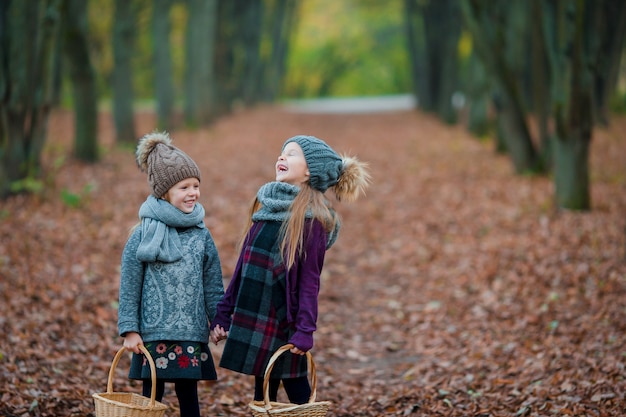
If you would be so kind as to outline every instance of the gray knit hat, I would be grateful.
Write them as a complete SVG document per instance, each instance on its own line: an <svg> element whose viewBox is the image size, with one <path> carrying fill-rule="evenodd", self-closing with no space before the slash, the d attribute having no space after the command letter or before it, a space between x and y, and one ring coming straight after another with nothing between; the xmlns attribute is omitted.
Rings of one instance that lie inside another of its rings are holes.
<svg viewBox="0 0 626 417"><path fill-rule="evenodd" d="M172 140L166 132L161 133L157 132L153 132L145 135L139 141L136 152L136 160L138 165L142 171L148 173L148 182L152 190L154 197L161 198L172 186L181 181L188 178L194 178L201 179L200 171L197 165L186 153L172 145Z"/></svg>
<svg viewBox="0 0 626 417"><path fill-rule="evenodd" d="M324 192L329 188L337 184L343 170L343 162L341 156L322 140L312 136L298 135L287 140L283 145L283 150L289 142L295 142L302 148L310 175L309 181L312 188Z"/></svg>

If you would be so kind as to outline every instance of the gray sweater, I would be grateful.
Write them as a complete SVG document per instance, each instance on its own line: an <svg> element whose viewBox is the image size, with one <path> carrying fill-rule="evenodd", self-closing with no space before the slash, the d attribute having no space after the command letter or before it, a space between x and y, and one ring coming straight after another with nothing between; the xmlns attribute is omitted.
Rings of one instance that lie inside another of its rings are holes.
<svg viewBox="0 0 626 417"><path fill-rule="evenodd" d="M209 334L209 321L213 320L216 312L216 306L224 294L221 266L216 246L208 229L193 227L178 230L183 250L183 259L169 263L159 262L144 263L136 259L137 248L141 240L141 229L139 226L130 236L125 246L122 256L118 319L118 332L121 337L128 332L138 332L145 342L159 340L193 341L207 343Z"/></svg>

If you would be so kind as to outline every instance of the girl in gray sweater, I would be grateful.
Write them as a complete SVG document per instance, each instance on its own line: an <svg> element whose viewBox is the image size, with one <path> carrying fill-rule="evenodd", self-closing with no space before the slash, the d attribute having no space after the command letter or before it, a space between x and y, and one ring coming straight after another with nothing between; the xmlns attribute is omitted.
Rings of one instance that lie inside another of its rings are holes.
<svg viewBox="0 0 626 417"><path fill-rule="evenodd" d="M197 380L214 380L218 377L208 345L209 324L216 314L216 306L224 292L220 261L214 241L204 222L205 210L198 201L200 194L200 172L194 161L186 154L172 145L170 137L165 133L151 133L140 139L136 154L137 162L142 171L147 172L152 193L139 209L140 223L132 232L125 246L122 257L119 302L118 332L124 339L124 347L134 352L129 378L143 380L143 395L149 397L152 387L150 368L138 346L145 346L154 360L157 371L157 402L162 400L165 382L173 382L180 407L181 417L196 417L200 416L197 389Z"/></svg>

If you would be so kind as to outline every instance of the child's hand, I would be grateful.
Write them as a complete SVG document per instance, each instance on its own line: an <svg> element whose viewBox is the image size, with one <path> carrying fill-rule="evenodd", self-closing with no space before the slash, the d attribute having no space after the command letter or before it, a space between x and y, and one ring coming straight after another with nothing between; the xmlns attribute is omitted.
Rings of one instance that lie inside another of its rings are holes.
<svg viewBox="0 0 626 417"><path fill-rule="evenodd" d="M143 342L142 338L140 334L135 332L128 332L124 337L124 341L123 345L125 348L130 350L137 354L142 353L139 347L140 345L143 346Z"/></svg>
<svg viewBox="0 0 626 417"><path fill-rule="evenodd" d="M306 352L294 346L294 347L290 349L291 354L304 355L306 354Z"/></svg>
<svg viewBox="0 0 626 417"><path fill-rule="evenodd" d="M223 329L220 325L216 325L214 329L210 331L210 340L216 345L222 340L227 338L228 334L228 332Z"/></svg>

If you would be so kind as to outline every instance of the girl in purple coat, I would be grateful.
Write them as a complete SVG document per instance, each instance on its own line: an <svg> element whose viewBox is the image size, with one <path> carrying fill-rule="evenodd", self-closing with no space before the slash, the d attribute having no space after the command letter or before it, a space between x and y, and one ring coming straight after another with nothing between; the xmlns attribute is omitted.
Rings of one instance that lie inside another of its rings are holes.
<svg viewBox="0 0 626 417"><path fill-rule="evenodd" d="M219 366L241 373L255 376L254 400L263 401L263 378L268 361L278 348L288 343L295 345L290 352L282 355L274 365L269 384L270 401L275 401L281 380L291 403L300 404L308 402L311 390L307 375L306 352L313 348L313 333L316 329L320 276L326 251L336 240L340 226L339 217L323 194L331 187L338 201L355 201L370 182L366 164L353 157L340 156L323 141L315 137L302 135L287 139L275 165L276 181L265 184L259 190L252 206L237 265L223 300L218 304L216 317L211 323L211 341L217 344L221 339L227 339Z"/></svg>

